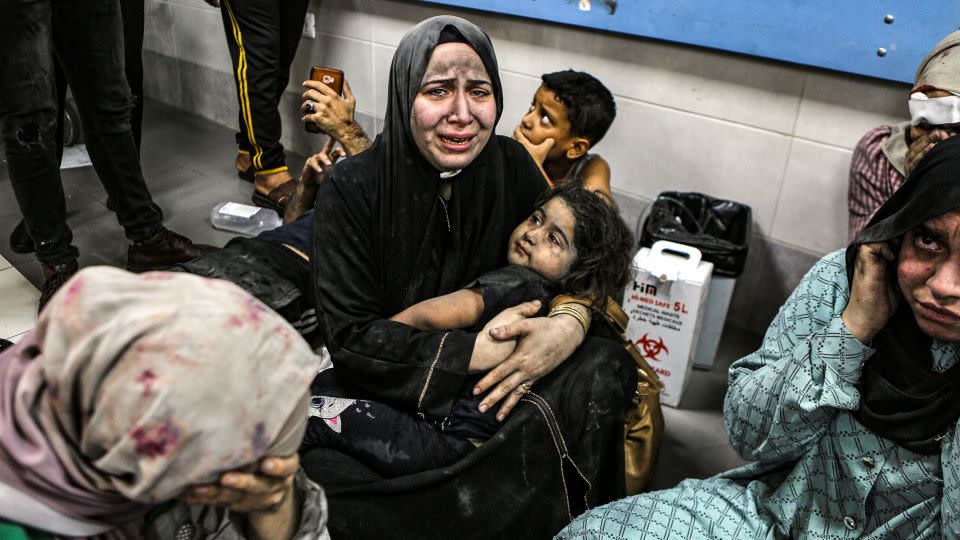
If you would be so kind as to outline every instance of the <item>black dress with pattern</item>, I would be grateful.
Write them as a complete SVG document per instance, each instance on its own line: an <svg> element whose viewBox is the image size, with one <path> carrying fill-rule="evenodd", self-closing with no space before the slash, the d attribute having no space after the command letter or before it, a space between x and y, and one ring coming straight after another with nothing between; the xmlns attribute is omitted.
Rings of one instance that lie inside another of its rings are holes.
<svg viewBox="0 0 960 540"><path fill-rule="evenodd" d="M500 116L502 92L490 39L477 27L457 17L435 17L421 23L402 39L392 62L384 129L369 150L337 163L326 175L318 193L311 260L319 326L334 363L338 383L349 391L349 397L368 399L431 416L449 415L464 385L476 335L468 331L426 332L387 319L419 301L455 291L483 274L506 264L504 249L513 228L533 210L536 199L548 186L524 147L506 137L492 136L478 156L454 177L446 179L422 157L413 140L409 118L429 57L446 30L456 33L477 52L491 78ZM325 487L330 505L330 533L337 538L545 538L587 507L624 496L623 413L636 384L634 364L619 342L592 336L564 363L540 381L490 440L453 465L388 479L334 448L317 448L301 455L304 470ZM448 201L439 199L440 187L448 181L452 190Z"/></svg>

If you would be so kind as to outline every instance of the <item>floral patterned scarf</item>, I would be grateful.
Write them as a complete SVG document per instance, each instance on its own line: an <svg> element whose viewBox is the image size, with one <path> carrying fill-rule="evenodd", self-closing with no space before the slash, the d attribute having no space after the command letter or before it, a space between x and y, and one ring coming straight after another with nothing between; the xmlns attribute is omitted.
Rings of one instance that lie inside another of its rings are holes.
<svg viewBox="0 0 960 540"><path fill-rule="evenodd" d="M66 518L106 529L135 519L149 506L178 496L189 485L216 481L221 473L254 463L265 455L288 455L297 450L306 418L306 391L322 362L288 323L232 283L176 273L132 274L105 266L81 271L58 292L41 315L35 331L0 355L0 485L38 502ZM0 517L41 528L46 524L29 522L30 518L0 505Z"/></svg>

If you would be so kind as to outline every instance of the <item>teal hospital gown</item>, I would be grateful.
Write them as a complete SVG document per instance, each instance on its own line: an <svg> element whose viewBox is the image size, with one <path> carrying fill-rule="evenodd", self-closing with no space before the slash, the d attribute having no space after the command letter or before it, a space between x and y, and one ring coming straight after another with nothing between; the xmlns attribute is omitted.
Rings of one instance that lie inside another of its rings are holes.
<svg viewBox="0 0 960 540"><path fill-rule="evenodd" d="M585 512L557 535L557 539L661 539L672 538L695 539L911 539L960 538L960 440L954 428L942 439L940 455L926 456L905 449L867 430L853 417L860 404L858 385L862 366L874 351L857 340L843 324L841 315L850 298L843 250L824 257L811 269L772 322L759 350L731 365L723 416L731 443L742 457L754 463L706 480L686 480L673 489L629 497ZM941 373L958 362L957 344L933 342L934 369Z"/></svg>

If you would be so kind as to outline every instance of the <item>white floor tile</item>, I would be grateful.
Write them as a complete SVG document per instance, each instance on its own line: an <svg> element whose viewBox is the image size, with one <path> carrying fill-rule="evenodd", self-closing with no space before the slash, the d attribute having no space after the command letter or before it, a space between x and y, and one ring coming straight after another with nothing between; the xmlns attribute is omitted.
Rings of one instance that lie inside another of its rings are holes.
<svg viewBox="0 0 960 540"><path fill-rule="evenodd" d="M28 332L24 332L24 333L14 336L7 338L5 338L14 343L18 343Z"/></svg>
<svg viewBox="0 0 960 540"><path fill-rule="evenodd" d="M15 267L11 267L0 271L0 324L0 336L6 337L17 336L33 328L36 321L36 311L40 293L27 279L23 277Z"/></svg>
<svg viewBox="0 0 960 540"><path fill-rule="evenodd" d="M1 255L0 256L0 270L4 270L11 267L13 265L8 261Z"/></svg>

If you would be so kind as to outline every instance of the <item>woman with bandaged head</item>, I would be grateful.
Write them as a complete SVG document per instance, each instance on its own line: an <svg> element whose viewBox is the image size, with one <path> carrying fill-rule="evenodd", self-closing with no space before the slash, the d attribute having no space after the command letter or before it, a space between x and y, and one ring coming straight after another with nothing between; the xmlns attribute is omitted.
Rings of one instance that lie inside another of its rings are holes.
<svg viewBox="0 0 960 540"><path fill-rule="evenodd" d="M938 142L954 135L960 128L960 35L960 31L955 31L944 38L929 52L918 67L908 103L911 119L894 126L879 126L865 134L854 149L849 174L848 221L849 237L851 241L859 234L876 211L902 184L918 161Z"/></svg>

